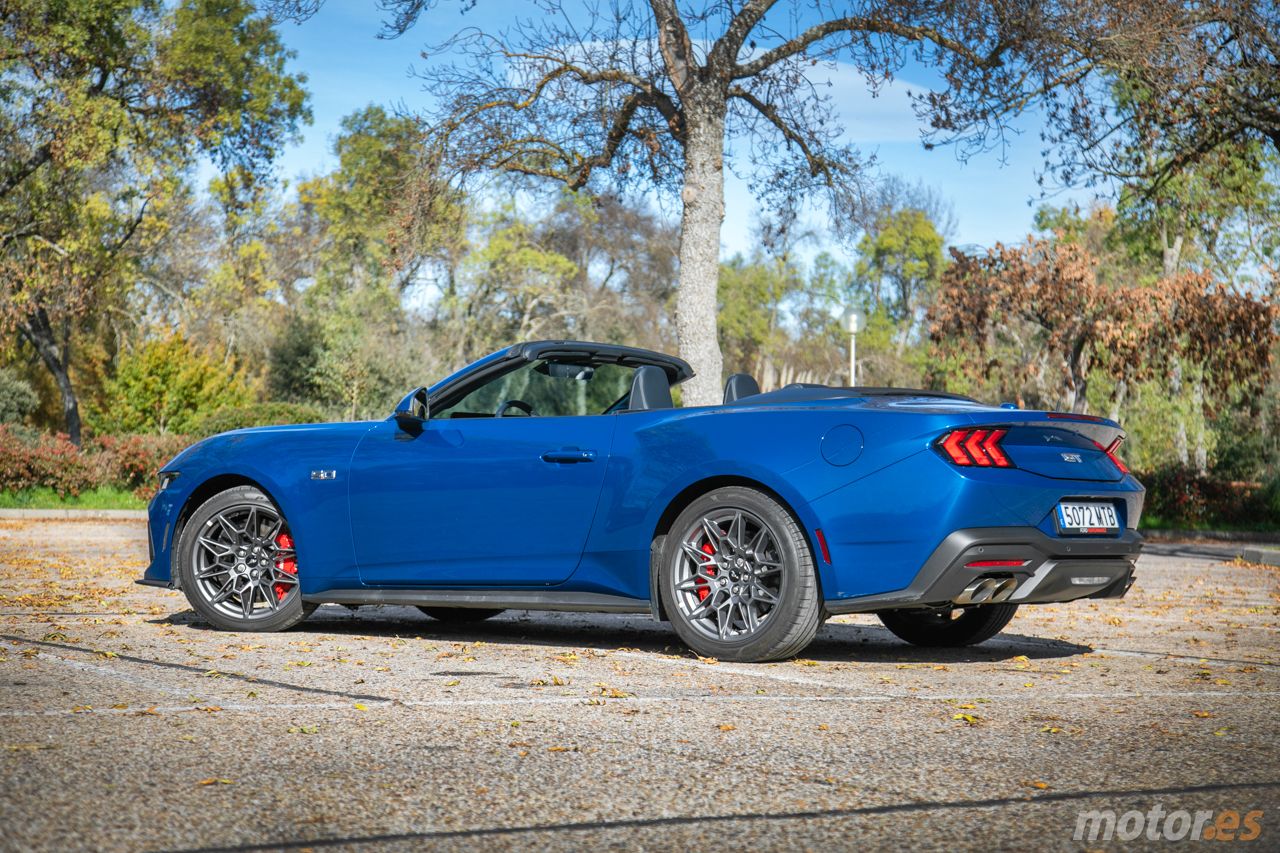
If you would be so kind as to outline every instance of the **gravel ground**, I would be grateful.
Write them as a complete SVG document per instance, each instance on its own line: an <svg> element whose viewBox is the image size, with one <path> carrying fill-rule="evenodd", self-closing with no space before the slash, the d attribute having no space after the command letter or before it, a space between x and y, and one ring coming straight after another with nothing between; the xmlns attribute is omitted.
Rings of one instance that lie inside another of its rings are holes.
<svg viewBox="0 0 1280 853"><path fill-rule="evenodd" d="M145 565L144 525L133 521L0 521L0 850L377 849L688 849L696 847L791 849L1109 849L1169 843L1073 840L1081 810L1209 810L1262 811L1256 849L1280 849L1280 748L1276 709L1280 691L1280 569L1225 561L1233 550L1209 545L1151 544L1139 564L1139 579L1126 600L1024 608L1002 635L972 650L922 650L899 643L871 617L840 617L829 622L802 659L767 666L719 663L690 656L664 626L633 616L509 613L476 627L444 626L408 608L322 608L297 630L271 635L220 633L195 618L181 594L132 585Z"/></svg>

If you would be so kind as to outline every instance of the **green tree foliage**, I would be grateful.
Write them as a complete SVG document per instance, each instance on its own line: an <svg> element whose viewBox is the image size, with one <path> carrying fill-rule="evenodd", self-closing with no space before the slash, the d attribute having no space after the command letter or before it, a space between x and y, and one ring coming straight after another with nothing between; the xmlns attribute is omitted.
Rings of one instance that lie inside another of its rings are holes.
<svg viewBox="0 0 1280 853"><path fill-rule="evenodd" d="M23 336L56 380L68 432L78 443L81 417L71 371L73 332L88 310L119 300L143 251L138 246L155 222L150 213L178 190L183 173L202 154L222 168L260 174L307 114L303 79L285 72L287 55L269 21L244 0L184 0L172 5L153 0L12 0L0 21L0 182L0 321Z"/></svg>
<svg viewBox="0 0 1280 853"><path fill-rule="evenodd" d="M166 339L149 341L119 358L116 376L107 382L105 406L92 412L92 423L99 431L107 433L146 432L185 434L192 432L203 417L219 409L246 405L254 396L242 374L230 371L223 361L200 351L181 335L174 335Z"/></svg>
<svg viewBox="0 0 1280 853"><path fill-rule="evenodd" d="M426 156L416 122L371 105L344 118L333 148L340 164L334 172L302 183L298 189L299 203L305 213L315 218L323 237L315 257L317 286L344 289L370 284L387 284L402 290L413 283L423 264L436 257L447 256L459 239L464 220L456 198L445 192L435 192L422 184L431 177L420 175ZM415 210L414 204L430 204L428 211Z"/></svg>
<svg viewBox="0 0 1280 853"><path fill-rule="evenodd" d="M885 213L875 221L858 244L859 259L855 269L858 294L872 314L885 314L899 329L900 340L903 347L918 324L919 316L938 288L944 266L943 249L944 239L927 213L921 209L906 208Z"/></svg>
<svg viewBox="0 0 1280 853"><path fill-rule="evenodd" d="M785 311L787 299L803 287L804 281L796 267L781 259L770 259L757 255L748 260L738 256L721 265L719 286L721 347L727 364L734 370L762 374L769 363L784 360L791 339L785 324Z"/></svg>
<svg viewBox="0 0 1280 853"><path fill-rule="evenodd" d="M849 273L829 255L820 255L807 272L792 259L757 254L748 259L738 256L722 264L719 285L720 335L728 371L751 373L767 389L795 382L824 382L839 384L847 382L847 336L839 316L849 297Z"/></svg>
<svg viewBox="0 0 1280 853"><path fill-rule="evenodd" d="M537 176L577 190L604 182L659 191L681 206L676 323L680 352L697 372L683 387L690 401L705 406L719 399L723 365L717 335L717 293L726 164L749 176L763 204L791 211L825 194L832 202L833 222L842 225L860 218L868 170L862 154L842 137L838 112L810 75L814 67L844 63L863 76L873 91L912 61L935 68L935 88L916 98L917 111L937 140L963 140L969 153L985 150L1002 135L1010 116L1044 100L1091 104L1086 87L1095 42L1114 37L1113 25L1126 19L1092 3L1040 4L1032 12L985 0L785 3L775 0L723 3L587 3L540 0L533 15L511 14L490 31L467 26L430 52L452 55L453 62L432 62L423 72L434 108L425 123L432 148L458 180L500 172ZM403 35L439 4L426 0L383 0L389 34ZM279 7L301 19L316 13L323 0L281 0ZM724 155L739 142L736 163Z"/></svg>

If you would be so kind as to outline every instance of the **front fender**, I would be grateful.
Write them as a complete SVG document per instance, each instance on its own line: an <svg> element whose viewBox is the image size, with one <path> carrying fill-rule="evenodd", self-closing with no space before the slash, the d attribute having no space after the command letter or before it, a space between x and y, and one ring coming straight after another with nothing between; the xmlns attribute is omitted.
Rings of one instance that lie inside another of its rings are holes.
<svg viewBox="0 0 1280 853"><path fill-rule="evenodd" d="M352 452L368 424L344 424L228 433L200 445L179 456L170 466L181 472L174 485L153 499L149 514L154 557L145 579L167 581L171 579L172 551L180 517L193 509L192 499L203 500L217 481L251 483L262 489L285 515L296 544L301 587L304 595L358 583L350 525L348 485Z"/></svg>

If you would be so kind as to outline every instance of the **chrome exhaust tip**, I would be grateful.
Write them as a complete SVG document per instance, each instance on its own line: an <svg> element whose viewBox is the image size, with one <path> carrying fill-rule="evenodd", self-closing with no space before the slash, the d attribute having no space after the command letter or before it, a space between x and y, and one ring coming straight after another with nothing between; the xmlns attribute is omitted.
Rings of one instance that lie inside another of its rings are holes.
<svg viewBox="0 0 1280 853"><path fill-rule="evenodd" d="M955 598L954 603L958 605L974 605L983 603L990 599L997 583L993 578L982 578L971 583Z"/></svg>
<svg viewBox="0 0 1280 853"><path fill-rule="evenodd" d="M1007 600L1017 588L1019 582L1013 578L988 578L979 579L971 583L955 598L953 604L961 606L968 606L1002 602Z"/></svg>
<svg viewBox="0 0 1280 853"><path fill-rule="evenodd" d="M991 603L998 603L1007 601L1018 587L1018 581L1013 578L1007 578L998 584L995 589L991 598Z"/></svg>

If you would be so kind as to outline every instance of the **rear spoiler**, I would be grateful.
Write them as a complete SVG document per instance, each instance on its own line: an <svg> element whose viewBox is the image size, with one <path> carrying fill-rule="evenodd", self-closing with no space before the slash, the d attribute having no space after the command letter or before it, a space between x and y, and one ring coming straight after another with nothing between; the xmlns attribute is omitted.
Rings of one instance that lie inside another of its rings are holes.
<svg viewBox="0 0 1280 853"><path fill-rule="evenodd" d="M1115 421L1097 416L1069 413L1016 410L1008 410L1007 413L991 412L971 415L972 422L979 424L995 424L1024 427L1046 427L1067 429L1085 436L1096 442L1104 449L1110 448L1127 438L1123 428Z"/></svg>

